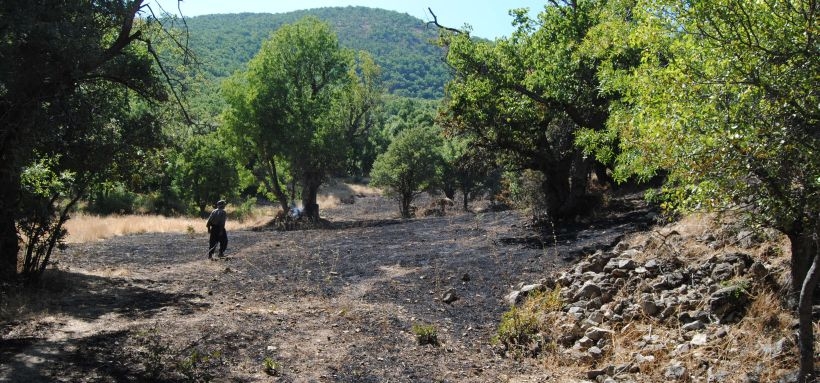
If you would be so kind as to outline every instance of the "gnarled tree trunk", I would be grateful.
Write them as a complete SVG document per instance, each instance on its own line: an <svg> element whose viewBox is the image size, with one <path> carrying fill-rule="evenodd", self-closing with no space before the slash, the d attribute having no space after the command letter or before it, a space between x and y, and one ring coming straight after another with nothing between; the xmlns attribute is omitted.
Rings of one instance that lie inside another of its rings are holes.
<svg viewBox="0 0 820 383"><path fill-rule="evenodd" d="M323 176L316 174L309 174L304 177L302 188L302 194L303 214L312 222L318 222L319 218L319 207L317 202L318 190L321 185Z"/></svg>
<svg viewBox="0 0 820 383"><path fill-rule="evenodd" d="M9 158L5 158L0 164L0 281L11 281L16 277L17 273L19 246L19 240L15 222L17 202L19 198L19 174L16 169L13 169L13 162ZM7 157L11 154L7 152L5 157Z"/></svg>

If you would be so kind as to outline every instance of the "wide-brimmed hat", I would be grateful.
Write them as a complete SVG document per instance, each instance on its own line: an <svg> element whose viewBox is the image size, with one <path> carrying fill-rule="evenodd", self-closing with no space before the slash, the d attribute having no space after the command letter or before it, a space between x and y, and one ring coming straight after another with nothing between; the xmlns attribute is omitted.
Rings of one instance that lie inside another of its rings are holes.
<svg viewBox="0 0 820 383"><path fill-rule="evenodd" d="M219 200L216 204L217 207L224 207L226 205L226 201L224 200Z"/></svg>

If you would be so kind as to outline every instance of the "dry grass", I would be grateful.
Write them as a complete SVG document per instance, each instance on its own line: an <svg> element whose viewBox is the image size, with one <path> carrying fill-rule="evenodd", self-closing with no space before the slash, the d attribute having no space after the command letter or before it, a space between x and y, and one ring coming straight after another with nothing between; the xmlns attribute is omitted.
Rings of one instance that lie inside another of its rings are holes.
<svg viewBox="0 0 820 383"><path fill-rule="evenodd" d="M168 217L152 215L100 216L76 214L65 225L68 232L67 243L80 243L94 241L124 235L146 233L202 233L206 231L204 219L189 217ZM364 185L350 184L339 182L332 182L321 189L317 201L321 209L332 209L337 207L345 200L351 200L355 197L374 196L381 195L381 190ZM240 221L228 219L227 227L228 231L263 226L275 215L278 206L256 208L250 214ZM231 214L230 205L227 210Z"/></svg>
<svg viewBox="0 0 820 383"><path fill-rule="evenodd" d="M745 382L748 376L756 376L760 382L778 381L783 375L796 369L798 356L793 327L794 316L782 303L782 292L769 290L766 284L752 284L751 302L745 315L739 323L727 324L712 324L711 330L702 332L707 335L706 345L694 345L690 343L691 333L682 330L675 321L663 321L648 317L637 317L624 326L613 326L612 349L596 365L584 365L583 361L563 353L546 353L540 358L549 371L559 371L551 377L563 382L584 375L586 370L608 366L624 366L630 364L640 369L639 374L629 374L637 382L666 381L664 373L671 362L682 363L690 376L684 380L696 382L713 374L728 383ZM648 259L675 258L692 265L698 265L717 255L735 252L749 253L754 259L767 262L783 274L788 268L789 248L787 239L781 236L772 236L765 242L752 248L740 248L734 227L712 215L696 215L692 214L674 223L630 236L627 240L631 247L641 249L634 260L642 262ZM632 290L620 292L616 300L637 299ZM815 349L820 349L820 324L815 322ZM710 236L723 245L715 249L708 246L711 241L702 239ZM556 329L565 321L559 316L551 319ZM719 329L723 329L723 335L717 335Z"/></svg>
<svg viewBox="0 0 820 383"><path fill-rule="evenodd" d="M65 225L68 232L66 239L67 243L80 243L94 241L123 235L147 233L206 233L205 219L189 217L168 217L153 215L98 216L80 214L74 216ZM229 220L227 224L227 230L234 230L258 226L269 220L272 215L273 208L264 208L257 211L242 221Z"/></svg>
<svg viewBox="0 0 820 383"><path fill-rule="evenodd" d="M382 190L365 185L355 184L351 184L340 182L331 182L323 186L317 199L317 203L321 209L330 209L338 207L344 201L352 201L354 197L360 197L381 196Z"/></svg>

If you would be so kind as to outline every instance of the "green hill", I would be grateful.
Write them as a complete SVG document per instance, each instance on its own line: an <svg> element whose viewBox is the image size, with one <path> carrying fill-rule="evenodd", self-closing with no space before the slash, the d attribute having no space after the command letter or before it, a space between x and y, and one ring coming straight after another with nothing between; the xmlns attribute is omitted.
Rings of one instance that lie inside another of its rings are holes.
<svg viewBox="0 0 820 383"><path fill-rule="evenodd" d="M217 79L223 78L240 69L257 53L262 43L274 31L282 25L293 22L307 15L313 15L330 24L335 30L342 46L353 49L369 51L382 69L384 83L390 93L400 96L433 99L442 97L444 83L450 79L450 74L442 59L443 51L432 42L437 38L437 30L427 27L423 21L409 15L391 11L362 7L338 7L316 9L279 14L262 14L252 13L197 16L186 19L190 34L190 45L203 64L205 72Z"/></svg>

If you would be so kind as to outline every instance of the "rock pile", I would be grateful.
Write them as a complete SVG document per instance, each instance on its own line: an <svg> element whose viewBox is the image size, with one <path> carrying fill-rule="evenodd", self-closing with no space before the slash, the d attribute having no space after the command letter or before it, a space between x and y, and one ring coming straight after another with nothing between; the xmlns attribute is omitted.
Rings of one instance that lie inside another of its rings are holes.
<svg viewBox="0 0 820 383"><path fill-rule="evenodd" d="M724 253L714 252L693 262L675 256L655 257L646 255L641 246L632 247L627 242L621 242L609 251L598 251L580 260L572 269L532 284L521 284L505 298L510 305L519 305L530 295L545 290L560 291L562 306L560 310L543 314L544 324L531 345L522 345L531 355L547 350L590 367L585 378L600 382L621 382L644 381L648 375L640 375L652 368L652 376L670 381L690 381L692 376L707 377L709 382L728 382L738 378L732 371L716 371L707 363L694 367L677 359L691 356L696 349L716 346L732 329L732 325L742 319L748 310L753 294L764 289L776 290L778 285L774 276L781 272L780 267L758 261L746 252L723 248ZM792 338L784 337L774 344L763 347L778 355L795 349ZM749 375L742 381L755 382L754 376ZM665 334L675 334L670 340Z"/></svg>

